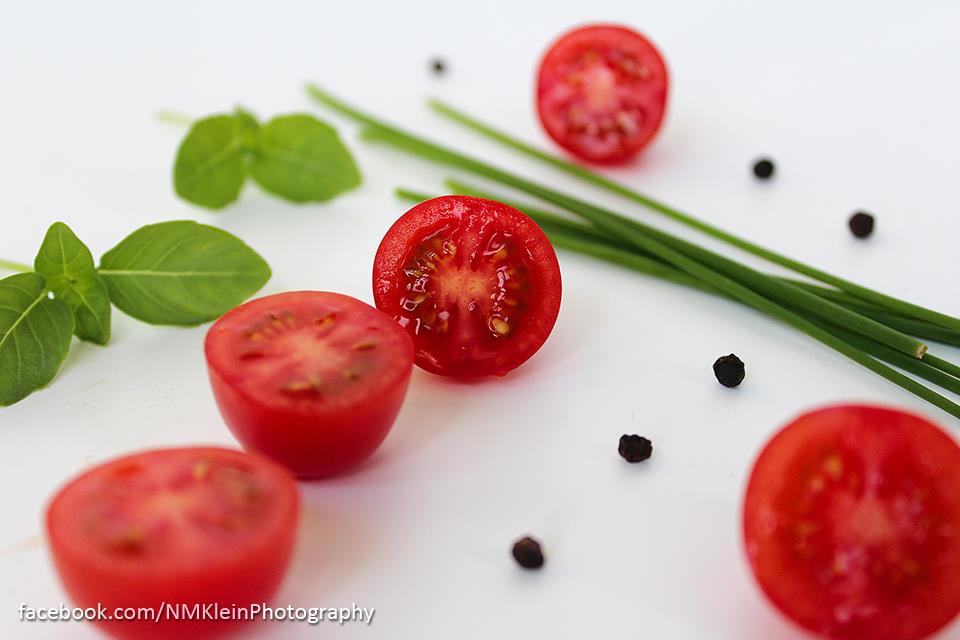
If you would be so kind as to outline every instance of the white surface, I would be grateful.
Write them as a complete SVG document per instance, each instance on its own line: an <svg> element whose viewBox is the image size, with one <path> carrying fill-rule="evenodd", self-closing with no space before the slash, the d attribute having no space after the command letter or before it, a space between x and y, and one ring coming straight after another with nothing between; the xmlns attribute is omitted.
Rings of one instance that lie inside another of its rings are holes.
<svg viewBox="0 0 960 640"><path fill-rule="evenodd" d="M276 2L51 3L3 1L0 16L2 257L30 261L49 222L66 220L98 255L140 224L183 217L223 226L262 252L275 271L264 293L313 287L369 299L371 259L381 235L405 206L390 195L395 184L438 191L444 171L357 141L353 124L340 126L365 171L364 187L325 206L288 206L249 187L239 205L213 215L175 199L168 176L182 130L153 120L159 107L201 115L243 104L263 116L312 108L300 88L309 79L404 125L650 220L652 216L481 141L429 114L422 100L437 94L534 141L544 141L531 110L532 75L538 54L564 29L584 21L617 20L649 33L665 51L672 74L672 102L665 130L639 163L616 174L656 196L772 247L867 284L958 314L955 242L960 227L956 153L960 132L956 34L960 3L905 3L635 2L550 2L551 10L517 2ZM830 401L871 400L912 408L954 429L957 422L803 336L741 307L571 255L562 255L565 300L554 334L536 358L505 379L468 387L416 371L405 407L388 440L367 467L345 478L303 485L306 510L298 552L278 604L377 607L372 627L317 628L274 623L249 637L438 638L655 638L765 640L802 638L758 594L742 556L738 520L742 488L752 458L772 431L798 412ZM107 349L77 343L54 385L0 414L0 638L95 638L90 625L17 623L17 606L56 606L64 598L39 537L44 504L59 485L85 466L132 450L181 443L234 443L213 405L200 348L205 330L147 327L116 312L114 340ZM542 573L523 573L508 556L512 540L529 532L542 539L549 557ZM709 367L715 358L733 351L747 361L748 378L737 391L718 386ZM615 450L624 432L645 434L655 442L655 457L645 465L627 466ZM859 206L879 216L876 237L859 243L846 230L847 215ZM753 180L749 165L761 153L776 159L778 176L767 185ZM426 67L435 53L449 61L449 75L436 79Z"/></svg>

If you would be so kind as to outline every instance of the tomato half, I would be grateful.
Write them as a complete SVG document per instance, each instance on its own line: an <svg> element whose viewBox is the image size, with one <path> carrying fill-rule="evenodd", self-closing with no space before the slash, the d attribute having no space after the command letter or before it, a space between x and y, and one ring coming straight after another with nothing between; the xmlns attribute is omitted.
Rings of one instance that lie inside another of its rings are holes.
<svg viewBox="0 0 960 640"><path fill-rule="evenodd" d="M537 105L541 123L554 141L573 154L589 162L609 164L623 163L635 157L655 136L664 117L668 92L668 73L664 61L656 47L642 35L625 27L613 25L589 25L568 32L551 46L541 62L538 74Z"/></svg>
<svg viewBox="0 0 960 640"><path fill-rule="evenodd" d="M837 406L807 413L790 423L768 443L755 464L746 493L744 512L744 534L751 567L763 591L782 612L804 627L826 637L851 640L913 640L928 636L948 623L960 610L960 449L951 437L923 418L896 410L867 406Z"/></svg>
<svg viewBox="0 0 960 640"><path fill-rule="evenodd" d="M373 273L374 296L377 307L397 320L414 338L416 364L428 371L442 375L469 377L506 374L530 358L543 344L551 332L559 311L561 292L560 271L555 251L542 230L528 216L500 202L465 196L443 196L419 203L398 219L384 237L376 254Z"/></svg>
<svg viewBox="0 0 960 640"><path fill-rule="evenodd" d="M394 422L405 396L413 364L413 347L409 336L389 317L357 299L330 292L302 291L273 295L250 301L230 311L214 324L207 334L205 349L210 379L218 406L229 428L245 447L275 458L303 478L330 476L352 468L370 456L384 440Z"/></svg>
<svg viewBox="0 0 960 640"><path fill-rule="evenodd" d="M53 560L66 589L76 606L87 608L102 603L110 617L118 607L150 607L159 612L162 604L194 606L214 603L229 607L268 602L276 591L287 568L294 544L299 515L299 491L290 473L270 460L238 451L216 448L186 448L149 451L122 457L96 467L75 478L56 495L47 511L47 535ZM96 623L118 638L207 638L230 630L238 621L170 619L163 613L158 624L151 620L107 620Z"/></svg>

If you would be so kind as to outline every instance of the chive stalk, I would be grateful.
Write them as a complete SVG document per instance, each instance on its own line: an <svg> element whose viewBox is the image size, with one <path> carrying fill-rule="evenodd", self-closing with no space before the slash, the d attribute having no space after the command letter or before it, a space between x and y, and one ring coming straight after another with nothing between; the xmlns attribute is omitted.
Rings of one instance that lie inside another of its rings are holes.
<svg viewBox="0 0 960 640"><path fill-rule="evenodd" d="M33 267L19 262L0 259L0 270L18 272L29 272L33 271Z"/></svg>
<svg viewBox="0 0 960 640"><path fill-rule="evenodd" d="M922 360L934 367L955 377L960 378L960 366L936 356L933 354L925 354Z"/></svg>
<svg viewBox="0 0 960 640"><path fill-rule="evenodd" d="M896 298L857 284L763 247L719 228L584 167L558 156L536 148L506 133L480 121L451 106L436 100L430 100L429 105L439 114L484 136L610 192L626 198L684 225L697 230L761 258L835 287L857 297L871 302L898 314L927 321L960 332L960 318L955 317Z"/></svg>

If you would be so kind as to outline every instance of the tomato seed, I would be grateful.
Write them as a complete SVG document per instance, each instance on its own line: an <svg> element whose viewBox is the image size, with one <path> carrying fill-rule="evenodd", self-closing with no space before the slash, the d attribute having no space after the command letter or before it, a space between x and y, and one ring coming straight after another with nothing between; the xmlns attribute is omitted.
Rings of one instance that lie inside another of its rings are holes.
<svg viewBox="0 0 960 640"><path fill-rule="evenodd" d="M755 163L753 167L753 172L756 177L763 180L771 178L775 171L775 167L772 161L766 158L762 158Z"/></svg>
<svg viewBox="0 0 960 640"><path fill-rule="evenodd" d="M195 480L204 480L210 475L211 467L209 462L202 461L195 464L192 470L192 475Z"/></svg>
<svg viewBox="0 0 960 640"><path fill-rule="evenodd" d="M851 231L855 237L863 239L868 237L873 233L875 224L875 217L864 211L858 211L850 217L848 224Z"/></svg>
<svg viewBox="0 0 960 640"><path fill-rule="evenodd" d="M842 476L843 470L843 460L837 455L835 454L827 457L823 464L823 468L826 474L833 480L837 480Z"/></svg>
<svg viewBox="0 0 960 640"><path fill-rule="evenodd" d="M500 336L505 336L509 334L510 330L510 326L508 322L498 317L491 317L489 324L490 327L493 332Z"/></svg>
<svg viewBox="0 0 960 640"><path fill-rule="evenodd" d="M713 367L713 371L719 383L730 388L738 386L745 379L745 364L734 353L721 357L714 362Z"/></svg>
<svg viewBox="0 0 960 640"><path fill-rule="evenodd" d="M322 397L322 382L315 376L310 376L306 379L294 380L286 383L280 387L280 391L288 395L296 397L311 397L318 398Z"/></svg>
<svg viewBox="0 0 960 640"><path fill-rule="evenodd" d="M515 542L513 546L512 553L513 557L520 566L526 569L538 569L542 567L544 563L544 558L541 546L539 542L528 536L526 536Z"/></svg>
<svg viewBox="0 0 960 640"><path fill-rule="evenodd" d="M115 552L132 555L141 553L144 549L144 538L143 533L139 528L131 527L122 534L108 542L108 548Z"/></svg>
<svg viewBox="0 0 960 640"><path fill-rule="evenodd" d="M636 463L644 461L650 458L652 454L652 442L647 438L634 434L623 434L619 441L618 452L628 463Z"/></svg>

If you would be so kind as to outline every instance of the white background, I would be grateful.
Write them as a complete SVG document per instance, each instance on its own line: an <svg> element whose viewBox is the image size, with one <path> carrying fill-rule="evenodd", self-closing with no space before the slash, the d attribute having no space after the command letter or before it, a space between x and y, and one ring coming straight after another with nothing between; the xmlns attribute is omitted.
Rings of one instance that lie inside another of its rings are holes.
<svg viewBox="0 0 960 640"><path fill-rule="evenodd" d="M429 114L423 98L439 95L537 143L545 143L531 108L536 59L555 35L584 21L613 20L633 25L653 37L668 59L673 84L667 126L640 161L615 175L647 192L759 242L869 285L960 315L955 247L960 196L956 155L960 133L956 2L582 2L157 2L3 2L0 18L0 256L30 262L48 224L64 219L98 256L137 226L161 220L191 218L235 232L263 254L275 272L264 293L315 287L370 299L371 259L382 233L406 207L390 194L398 183L437 192L444 170L358 142L353 124L337 121L365 173L364 187L325 206L289 206L248 187L238 205L214 215L177 200L170 185L171 165L182 130L153 118L162 107L202 116L243 104L263 116L313 109L301 90L308 79L397 122L545 181L653 221L652 215L497 148ZM741 551L738 510L749 465L765 439L793 415L826 402L872 400L917 410L955 431L957 422L798 333L742 307L564 253L564 303L554 334L537 357L505 379L467 386L416 371L404 409L390 437L369 464L345 478L302 485L306 505L298 550L277 604L377 607L374 625L336 628L275 623L250 638L522 638L795 639L805 637L777 615L754 587ZM41 538L44 506L57 487L86 466L132 450L185 443L233 443L212 402L200 348L205 330L149 327L117 313L110 347L76 344L53 386L0 413L0 638L98 638L88 624L19 624L18 605L55 606L64 599ZM524 573L508 557L512 540L529 532L543 540L549 561L540 573ZM748 379L735 391L718 386L709 366L730 351L747 362ZM629 466L616 455L618 437L624 432L644 434L656 443L653 460ZM846 228L847 215L861 206L878 215L877 234L867 242L854 240ZM777 160L777 179L760 184L749 171L760 153ZM433 54L447 59L450 73L438 79L427 68Z"/></svg>

